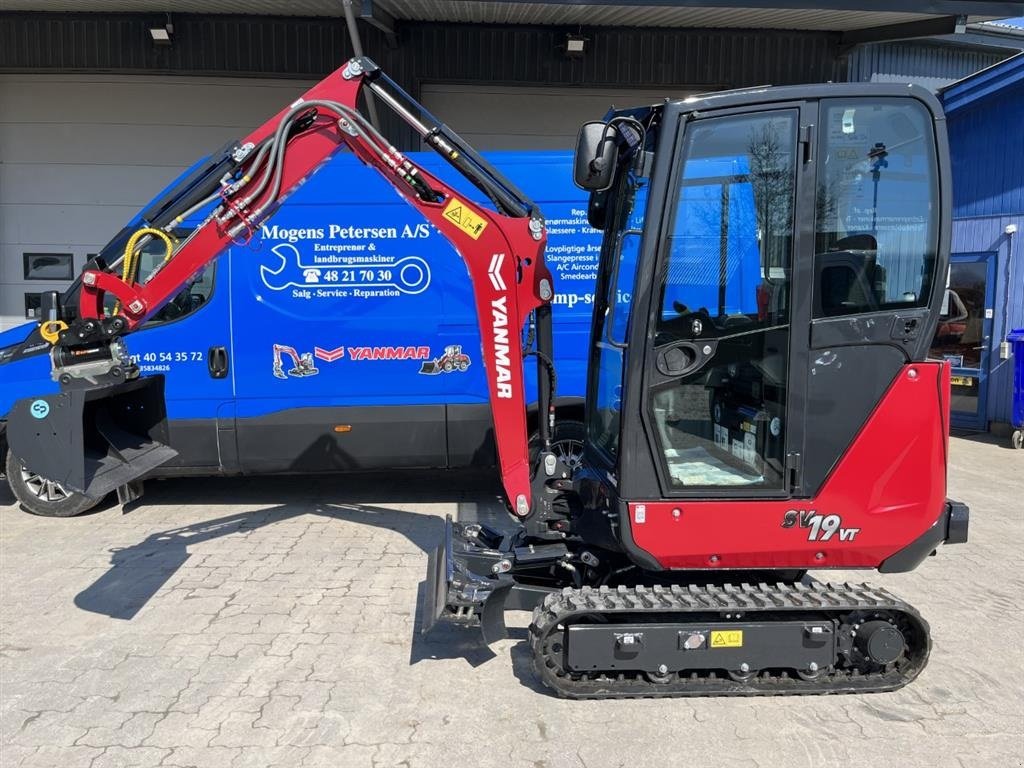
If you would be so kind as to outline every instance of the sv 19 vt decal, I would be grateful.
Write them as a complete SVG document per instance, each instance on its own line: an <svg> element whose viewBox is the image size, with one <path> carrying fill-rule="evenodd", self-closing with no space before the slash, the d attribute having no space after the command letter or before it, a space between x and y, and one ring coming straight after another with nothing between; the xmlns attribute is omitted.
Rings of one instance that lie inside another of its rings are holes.
<svg viewBox="0 0 1024 768"><path fill-rule="evenodd" d="M808 541L829 541L836 535L839 541L854 541L861 528L843 528L841 516L834 514L822 515L813 510L789 510L784 515L782 523L783 528L797 527L808 530Z"/></svg>

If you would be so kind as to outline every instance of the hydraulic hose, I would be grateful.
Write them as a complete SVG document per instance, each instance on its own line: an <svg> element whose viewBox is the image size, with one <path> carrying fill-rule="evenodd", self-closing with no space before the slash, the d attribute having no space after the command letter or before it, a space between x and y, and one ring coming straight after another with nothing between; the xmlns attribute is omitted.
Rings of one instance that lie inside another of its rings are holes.
<svg viewBox="0 0 1024 768"><path fill-rule="evenodd" d="M272 140L267 166L267 171L257 188L242 201L243 206L248 204L262 193L266 186L267 177L272 171L273 179L266 201L249 218L254 221L259 219L277 199L280 193L287 140L286 136L288 128L299 112L307 110L311 107L322 107L345 119L354 132L377 150L384 159L397 170L398 164L393 155L395 151L383 136L366 121L357 111L337 102L325 100L309 100L297 105L285 115L279 123ZM242 226L237 224L228 232L234 236L241 232ZM222 223L228 222L234 213L230 211L221 218Z"/></svg>
<svg viewBox="0 0 1024 768"><path fill-rule="evenodd" d="M231 190L231 194L236 194L246 187L263 167L263 172L256 186L237 202L225 197L227 211L214 214L222 227L235 218L243 219L228 228L228 234L234 237L260 219L279 198L282 183L284 162L292 126L310 113L311 108L320 107L327 109L346 122L344 127L368 143L392 169L422 198L433 200L431 187L416 176L415 169L408 167L404 157L372 123L356 110L335 101L316 99L295 104L280 120L272 137L264 140L254 160L243 177ZM266 193L267 187L271 187L262 204L248 216L242 211ZM211 200L207 199L180 216L180 220ZM314 111L310 124L316 119Z"/></svg>
<svg viewBox="0 0 1024 768"><path fill-rule="evenodd" d="M166 263L172 256L174 247L170 236L162 230L150 227L145 227L135 232L127 241L122 259L122 281L129 285L136 281L138 262L137 253L144 245L144 237L148 243L148 238L156 237L162 240L165 246L165 255L162 263ZM120 309L120 300L114 306L113 314L117 314Z"/></svg>
<svg viewBox="0 0 1024 768"><path fill-rule="evenodd" d="M269 183L275 160L278 146L274 138L271 138L258 154L246 175L250 178L255 178L265 163L266 167L255 188L250 191L238 203L238 208L245 208L260 196ZM221 224L226 224L236 213L234 209L229 208L220 219ZM247 182L242 186L247 186L249 182Z"/></svg>
<svg viewBox="0 0 1024 768"><path fill-rule="evenodd" d="M190 208L177 216L167 226L168 231L186 219L194 213L218 199L220 196L219 192L216 192L200 201Z"/></svg>
<svg viewBox="0 0 1024 768"><path fill-rule="evenodd" d="M266 167L257 185L243 198L227 210L219 219L220 225L226 225L240 210L244 209L259 197L267 187L278 163L279 158L283 161L283 148L280 136L289 134L292 125L300 118L296 117L297 113L307 107L306 103L295 106L281 121L273 136L263 140L267 143L261 150L247 173L250 178L254 178L265 160ZM240 231L237 227L232 230L232 235ZM276 193L271 197L270 202L276 199ZM288 143L286 137L284 144Z"/></svg>
<svg viewBox="0 0 1024 768"><path fill-rule="evenodd" d="M164 262L168 261L173 251L173 243L169 235L162 230L146 227L135 232L128 241L125 248L122 269L122 280L127 283L134 282L138 265L137 250L142 247L139 242L145 235L154 236L162 240L165 246Z"/></svg>

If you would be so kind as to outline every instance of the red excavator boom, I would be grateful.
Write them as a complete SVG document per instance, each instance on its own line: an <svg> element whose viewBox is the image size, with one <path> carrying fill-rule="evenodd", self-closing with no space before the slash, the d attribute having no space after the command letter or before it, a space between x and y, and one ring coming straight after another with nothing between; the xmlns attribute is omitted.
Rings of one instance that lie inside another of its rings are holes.
<svg viewBox="0 0 1024 768"><path fill-rule="evenodd" d="M70 320L52 306L41 330L54 344L54 369L61 383L74 389L82 384L80 362L89 359L88 386L117 385L134 377L131 365L116 340L141 326L230 245L247 241L292 192L337 152L346 148L377 171L453 245L467 265L474 291L503 485L512 508L522 517L532 510L531 474L527 458L527 428L521 332L532 312L543 309L536 315L541 412L548 413L547 367L551 359L549 303L553 295L550 273L544 263L545 227L539 210L520 190L416 103L367 59L350 60L242 140L227 147L221 161L190 187L178 190L177 199L131 238L120 260L91 263L81 275L78 317ZM397 150L357 109L362 92L371 91L493 202L493 210L460 193ZM141 472L121 466L104 478L62 476L68 486L98 496ZM143 281L136 278L135 251L155 236L168 242L165 263ZM213 204L214 211L184 242L173 244L165 233L195 210ZM43 464L46 451L34 440L23 452L27 465ZM61 475L59 467L37 466L39 472ZM539 419L545 443L550 420ZM152 468L140 457L138 471Z"/></svg>

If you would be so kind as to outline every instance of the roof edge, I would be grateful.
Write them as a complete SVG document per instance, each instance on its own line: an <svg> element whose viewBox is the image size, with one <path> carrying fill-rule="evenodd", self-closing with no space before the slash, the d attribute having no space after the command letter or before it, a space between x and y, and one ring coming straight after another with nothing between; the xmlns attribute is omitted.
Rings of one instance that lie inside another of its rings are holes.
<svg viewBox="0 0 1024 768"><path fill-rule="evenodd" d="M939 94L946 112L953 112L997 93L1008 87L1018 83L1024 83L1024 52L1022 52L939 89Z"/></svg>

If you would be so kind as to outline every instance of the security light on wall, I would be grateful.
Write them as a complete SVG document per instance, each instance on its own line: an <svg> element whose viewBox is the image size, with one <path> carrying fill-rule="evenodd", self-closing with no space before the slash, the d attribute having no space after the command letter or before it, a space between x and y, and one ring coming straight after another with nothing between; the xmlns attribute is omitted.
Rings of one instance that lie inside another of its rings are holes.
<svg viewBox="0 0 1024 768"><path fill-rule="evenodd" d="M567 57L582 57L586 48L587 38L570 33L566 36L565 51Z"/></svg>
<svg viewBox="0 0 1024 768"><path fill-rule="evenodd" d="M167 22L162 26L158 26L154 25L149 28L149 33L154 44L161 45L171 45L174 29L169 16Z"/></svg>

